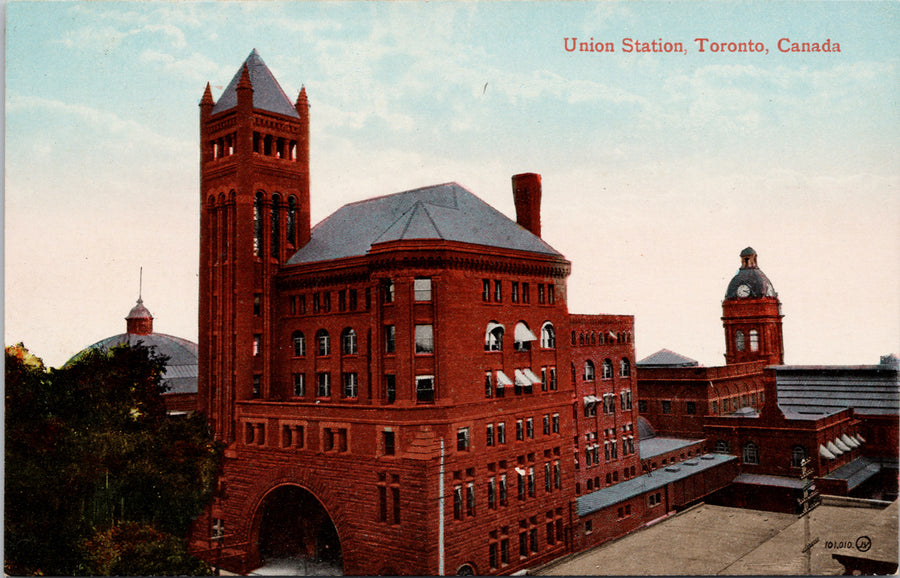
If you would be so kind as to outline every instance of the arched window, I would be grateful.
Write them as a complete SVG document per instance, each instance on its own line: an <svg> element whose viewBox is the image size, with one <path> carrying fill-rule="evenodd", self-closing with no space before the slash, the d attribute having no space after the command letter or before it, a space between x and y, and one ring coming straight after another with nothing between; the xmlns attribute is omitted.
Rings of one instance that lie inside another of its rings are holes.
<svg viewBox="0 0 900 578"><path fill-rule="evenodd" d="M296 357L305 356L306 352L306 345L305 338L304 334L300 331L295 331L292 336L293 354Z"/></svg>
<svg viewBox="0 0 900 578"><path fill-rule="evenodd" d="M322 356L326 356L330 354L330 340L328 332L324 329L320 329L316 334L317 355Z"/></svg>
<svg viewBox="0 0 900 578"><path fill-rule="evenodd" d="M488 323L486 331L485 342L485 351L502 351L502 343L504 332L503 326L493 321Z"/></svg>
<svg viewBox="0 0 900 578"><path fill-rule="evenodd" d="M514 347L516 351L526 351L531 349L531 343L537 340L537 338L530 329L524 322L518 322L514 329Z"/></svg>
<svg viewBox="0 0 900 578"><path fill-rule="evenodd" d="M603 363L603 373L602 375L603 379L611 379L613 376L613 365L611 359L605 359Z"/></svg>
<svg viewBox="0 0 900 578"><path fill-rule="evenodd" d="M729 453L730 450L728 442L724 440L716 440L714 451L717 453Z"/></svg>
<svg viewBox="0 0 900 578"><path fill-rule="evenodd" d="M357 334L352 328L346 328L341 335L341 343L342 353L345 355L354 355L358 353Z"/></svg>
<svg viewBox="0 0 900 578"><path fill-rule="evenodd" d="M583 379L586 381L593 381L595 378L595 366L591 360L586 360L584 366L584 370Z"/></svg>
<svg viewBox="0 0 900 578"><path fill-rule="evenodd" d="M286 220L286 241L291 245L296 245L296 200L294 196L290 196L288 200Z"/></svg>
<svg viewBox="0 0 900 578"><path fill-rule="evenodd" d="M794 446L792 452L791 467L799 468L803 466L803 462L807 457L807 452L805 448L801 446Z"/></svg>
<svg viewBox="0 0 900 578"><path fill-rule="evenodd" d="M620 376L625 377L630 376L630 361L626 358L622 358L620 361Z"/></svg>
<svg viewBox="0 0 900 578"><path fill-rule="evenodd" d="M734 337L735 347L737 351L745 351L745 336L743 331L739 330L735 332Z"/></svg>
<svg viewBox="0 0 900 578"><path fill-rule="evenodd" d="M253 252L254 256L258 257L262 255L263 235L263 194L261 191L256 193L253 212Z"/></svg>
<svg viewBox="0 0 900 578"><path fill-rule="evenodd" d="M274 194L272 198L271 221L271 244L271 256L277 259L279 257L280 247L280 195Z"/></svg>
<svg viewBox="0 0 900 578"><path fill-rule="evenodd" d="M547 349L555 349L555 332L552 323L547 322L543 324L541 331L541 347Z"/></svg>
<svg viewBox="0 0 900 578"><path fill-rule="evenodd" d="M757 465L759 464L759 453L758 446L753 442L748 442L744 445L742 455L744 464Z"/></svg>
<svg viewBox="0 0 900 578"><path fill-rule="evenodd" d="M758 351L759 347L759 333L755 328L749 331L750 350L754 352Z"/></svg>

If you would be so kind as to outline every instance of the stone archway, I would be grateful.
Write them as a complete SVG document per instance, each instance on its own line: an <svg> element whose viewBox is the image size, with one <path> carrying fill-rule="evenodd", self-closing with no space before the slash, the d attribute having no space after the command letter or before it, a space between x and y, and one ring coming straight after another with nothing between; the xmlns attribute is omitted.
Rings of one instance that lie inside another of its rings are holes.
<svg viewBox="0 0 900 578"><path fill-rule="evenodd" d="M275 559L299 559L312 562L328 564L342 569L343 563L341 544L334 522L319 500L309 491L299 486L290 484L277 487L267 494L260 504L257 512L258 520L258 530L257 539L258 551L262 562Z"/></svg>

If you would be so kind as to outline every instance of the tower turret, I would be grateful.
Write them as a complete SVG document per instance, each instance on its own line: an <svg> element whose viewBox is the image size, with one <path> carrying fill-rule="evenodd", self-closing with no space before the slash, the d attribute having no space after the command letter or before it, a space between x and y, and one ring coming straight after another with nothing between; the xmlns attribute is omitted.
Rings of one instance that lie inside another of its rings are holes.
<svg viewBox="0 0 900 578"><path fill-rule="evenodd" d="M309 110L305 89L292 104L257 52L253 49L216 102L208 84L200 102L201 168L201 215L198 409L207 413L220 439L235 440L233 405L226 400L245 400L264 396L269 386L271 356L264 354L273 342L272 330L273 278L285 263L309 238Z"/></svg>
<svg viewBox="0 0 900 578"><path fill-rule="evenodd" d="M726 345L725 357L728 364L763 360L772 365L779 365L784 363L781 304L773 284L757 265L757 253L750 246L740 253L741 267L729 283L722 305Z"/></svg>

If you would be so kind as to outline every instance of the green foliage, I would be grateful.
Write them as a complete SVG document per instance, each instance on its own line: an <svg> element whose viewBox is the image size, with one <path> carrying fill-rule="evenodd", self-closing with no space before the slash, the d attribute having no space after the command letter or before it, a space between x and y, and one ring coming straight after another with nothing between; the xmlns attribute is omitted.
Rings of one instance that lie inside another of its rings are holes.
<svg viewBox="0 0 900 578"><path fill-rule="evenodd" d="M137 522L181 539L212 495L221 448L212 440L202 415L168 419L161 396L164 391L161 378L167 359L140 345L116 347L106 352L93 350L59 370L47 370L20 346L6 349L6 426L5 551L8 571L17 573L74 574L94 567L85 560L85 548L88 538L116 527L122 522ZM149 569L145 574L163 573Z"/></svg>
<svg viewBox="0 0 900 578"><path fill-rule="evenodd" d="M189 555L186 550L184 542L171 535L158 531L150 526L133 522L125 522L97 532L81 544L85 565L86 574L95 575L120 576L152 575L156 576L169 575L211 575L211 569L207 564Z"/></svg>

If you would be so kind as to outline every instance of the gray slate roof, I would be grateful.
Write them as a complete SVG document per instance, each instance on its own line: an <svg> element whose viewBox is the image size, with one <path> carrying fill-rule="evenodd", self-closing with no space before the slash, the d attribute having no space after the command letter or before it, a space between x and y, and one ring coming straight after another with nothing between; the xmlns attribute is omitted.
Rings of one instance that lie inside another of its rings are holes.
<svg viewBox="0 0 900 578"><path fill-rule="evenodd" d="M90 346L72 358L74 360L85 351L92 349L100 349L104 351L116 346L125 344L132 345L141 343L145 346L154 348L155 352L169 357L163 377L163 382L170 388L166 393L197 393L198 363L198 345L188 340L166 334L154 333L147 335L140 335L124 333L102 340Z"/></svg>
<svg viewBox="0 0 900 578"><path fill-rule="evenodd" d="M254 49L244 63L247 67L253 91L253 107L258 109L298 118L298 114L292 103L255 49ZM236 89L242 75L243 65L242 65L212 109L212 115L238 106Z"/></svg>
<svg viewBox="0 0 900 578"><path fill-rule="evenodd" d="M699 366L699 362L690 358L666 349L661 350L639 361L636 365L647 367L658 366L681 367L695 367Z"/></svg>
<svg viewBox="0 0 900 578"><path fill-rule="evenodd" d="M290 258L289 264L302 264L365 255L375 244L393 241L423 239L453 241L558 256L563 256L541 239L516 223L456 183L446 183L375 198L343 206L312 229L310 241Z"/></svg>
<svg viewBox="0 0 900 578"><path fill-rule="evenodd" d="M662 454L691 446L700 443L703 439L689 439L669 437L655 437L648 439L641 439L639 443L640 455L641 459L647 459Z"/></svg>
<svg viewBox="0 0 900 578"><path fill-rule="evenodd" d="M900 371L888 364L852 366L776 366L776 382L778 397L778 405L787 413L809 413L817 411L828 413L849 407L862 414L900 414Z"/></svg>

